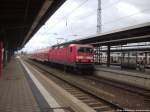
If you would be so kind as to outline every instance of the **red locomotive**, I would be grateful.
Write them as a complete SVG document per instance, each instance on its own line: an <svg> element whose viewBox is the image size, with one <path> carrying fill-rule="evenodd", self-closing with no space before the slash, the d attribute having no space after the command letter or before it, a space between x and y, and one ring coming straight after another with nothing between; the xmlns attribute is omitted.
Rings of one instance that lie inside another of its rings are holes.
<svg viewBox="0 0 150 112"><path fill-rule="evenodd" d="M84 45L80 44L69 44L67 45L62 45L52 46L51 48L47 48L38 50L31 54L32 59L34 59L40 61L44 61L56 64L63 65L69 68L74 68L78 70L87 71L93 71L94 67L93 64L94 62L93 55L94 57L93 46L85 44Z"/></svg>

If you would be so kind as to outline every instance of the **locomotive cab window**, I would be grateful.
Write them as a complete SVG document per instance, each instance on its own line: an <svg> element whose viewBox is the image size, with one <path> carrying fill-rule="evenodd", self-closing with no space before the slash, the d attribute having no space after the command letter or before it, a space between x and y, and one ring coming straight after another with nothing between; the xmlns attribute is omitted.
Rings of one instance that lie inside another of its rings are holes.
<svg viewBox="0 0 150 112"><path fill-rule="evenodd" d="M93 49L91 48L85 47L81 47L78 49L78 53L93 53Z"/></svg>

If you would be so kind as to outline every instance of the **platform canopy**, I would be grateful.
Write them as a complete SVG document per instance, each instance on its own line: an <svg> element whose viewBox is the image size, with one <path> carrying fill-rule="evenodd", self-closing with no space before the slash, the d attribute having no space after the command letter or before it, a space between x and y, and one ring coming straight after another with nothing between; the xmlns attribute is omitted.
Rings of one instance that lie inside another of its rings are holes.
<svg viewBox="0 0 150 112"><path fill-rule="evenodd" d="M96 47L103 46L111 45L109 46L124 45L129 43L146 42L150 42L150 22L146 22L148 23L144 23L128 27L116 30L108 31L110 32L101 33L94 35L89 36L84 38L74 40L59 44L52 46L54 47L65 46L71 44L91 44Z"/></svg>
<svg viewBox="0 0 150 112"><path fill-rule="evenodd" d="M145 23L141 24L140 24L124 28L117 30L113 30L112 28L112 31L98 34L96 35L90 36L83 39L76 40L76 43L89 44L93 44L94 46L109 45L113 46L114 45L121 45L129 43L146 42L150 42L150 22Z"/></svg>
<svg viewBox="0 0 150 112"><path fill-rule="evenodd" d="M27 42L48 19L65 1L66 0L0 0L0 39L4 41L9 47L9 48L18 49L22 48Z"/></svg>

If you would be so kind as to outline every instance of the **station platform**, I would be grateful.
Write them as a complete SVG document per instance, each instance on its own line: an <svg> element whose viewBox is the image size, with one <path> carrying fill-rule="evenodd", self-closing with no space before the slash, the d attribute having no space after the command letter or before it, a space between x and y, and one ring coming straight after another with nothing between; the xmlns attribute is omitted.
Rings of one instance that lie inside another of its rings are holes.
<svg viewBox="0 0 150 112"><path fill-rule="evenodd" d="M63 111L61 110L61 106L58 105L54 98L52 99L51 97L51 100L47 94L47 99L49 99L50 100L53 107L51 107L39 90L32 80L29 76L25 69L21 63L19 58L13 58L8 64L3 71L3 74L0 80L0 112L70 112L68 111Z"/></svg>
<svg viewBox="0 0 150 112"><path fill-rule="evenodd" d="M104 78L110 79L116 81L118 81L124 83L129 84L133 86L139 87L150 90L150 69L146 69L146 70L147 71L143 72L137 70L123 69L122 69L118 66L112 66L108 67L101 65L96 65L95 67L96 71L96 75Z"/></svg>
<svg viewBox="0 0 150 112"><path fill-rule="evenodd" d="M150 78L150 69L146 69L145 71L134 70L130 69L121 69L120 66L112 66L108 67L101 65L96 65L96 70L98 70L110 72L121 74L128 75L137 76L143 78Z"/></svg>
<svg viewBox="0 0 150 112"><path fill-rule="evenodd" d="M29 86L27 79L25 77L25 73L22 67L20 66L19 61L20 60L12 59L8 64L3 71L3 74L0 80L0 112L40 112L40 109L38 104L35 99L30 87Z"/></svg>

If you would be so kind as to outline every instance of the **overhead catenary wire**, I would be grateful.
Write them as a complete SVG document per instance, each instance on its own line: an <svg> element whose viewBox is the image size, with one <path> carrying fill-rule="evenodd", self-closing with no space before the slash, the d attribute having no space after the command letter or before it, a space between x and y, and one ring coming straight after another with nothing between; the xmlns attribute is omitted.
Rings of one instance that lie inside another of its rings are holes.
<svg viewBox="0 0 150 112"><path fill-rule="evenodd" d="M68 20L70 19L68 19L70 15L71 15L75 12L86 3L88 2L88 0L84 0L84 1L71 11L68 15L64 15L63 19L58 22L51 27L50 30L53 28L54 28L59 24L61 24L59 23L65 20L66 22L66 27L68 27L68 29L72 32L71 26L69 29L69 24ZM120 1L118 0L110 4L106 7L102 8L101 11L104 10L108 9L108 8L112 7L118 2ZM89 18L87 17L91 16L92 13L92 15L97 13L95 8L94 10L89 13L87 14L89 15L84 15L84 18ZM102 26L102 25L101 24L101 26Z"/></svg>
<svg viewBox="0 0 150 112"><path fill-rule="evenodd" d="M63 18L65 19L63 19L52 26L51 28L54 28L58 25L56 24L60 24L60 22L64 21L62 20L67 20L65 22L67 23L65 25L68 29L69 31L70 29L71 33L73 32L70 26L68 21L70 20L68 19L70 15L71 15L76 12L79 8L85 4L88 0L86 0L84 1L70 12L67 16L66 14ZM134 13L134 14L121 17L117 19L103 23L102 22L101 26L105 26L106 24L106 26L115 22L117 22L121 21L125 19L127 19L127 17L131 17L139 13ZM115 1L117 2L114 2L108 6L103 8L102 8L101 12L102 11L114 6L114 4L115 6L118 1L119 3L119 0ZM96 14L92 12L97 12L95 10L93 11L90 13L87 14L89 15L84 15L84 18L89 18L87 17L91 16L91 14ZM147 10L149 10L149 9L145 9L140 12L143 12Z"/></svg>
<svg viewBox="0 0 150 112"><path fill-rule="evenodd" d="M63 19L58 22L51 27L52 28L57 27L56 26L58 25L56 24L60 24L60 21L61 23L64 19L65 20L72 14L76 11L88 1L89 0L84 0L82 3L72 10L69 14L64 16ZM54 27L53 27L53 26L54 26Z"/></svg>
<svg viewBox="0 0 150 112"><path fill-rule="evenodd" d="M127 17L135 16L136 15L140 13L138 12L125 16L119 18L105 23L103 25L109 24L114 22L117 21L117 22L124 19L129 19ZM150 10L150 8L146 8L148 9L144 9L139 12L142 13L142 12Z"/></svg>

